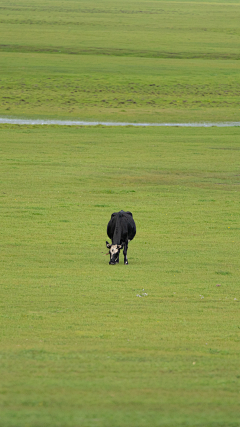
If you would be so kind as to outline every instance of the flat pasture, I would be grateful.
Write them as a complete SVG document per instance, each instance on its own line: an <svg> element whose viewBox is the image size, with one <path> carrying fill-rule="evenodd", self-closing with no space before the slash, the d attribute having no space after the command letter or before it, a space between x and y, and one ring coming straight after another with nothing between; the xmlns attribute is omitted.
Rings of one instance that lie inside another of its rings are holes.
<svg viewBox="0 0 240 427"><path fill-rule="evenodd" d="M239 427L239 422L239 244L240 231L239 216L239 160L240 128L223 129L143 128L28 126L0 125L1 207L1 317L0 379L1 427L56 427L189 426ZM129 245L129 266L124 266L122 257L119 265L109 267L105 244L107 223L112 212L121 209L132 210L137 227L137 235Z"/></svg>
<svg viewBox="0 0 240 427"><path fill-rule="evenodd" d="M134 122L197 122L240 121L240 74L239 61L207 60L192 59L188 60L177 59L117 57L86 55L52 55L44 53L22 53L2 52L1 74L1 116L36 118L49 118L93 120L102 120Z"/></svg>
<svg viewBox="0 0 240 427"><path fill-rule="evenodd" d="M122 0L120 4L117 0L104 0L100 3L95 0L75 0L71 1L61 0L55 0L50 3L45 0L21 0L10 3L6 0L1 1L1 22L2 34L0 47L2 51L24 52L47 52L55 54L64 53L71 54L144 57L218 59L239 59L239 11L240 5L239 0L229 2L221 0L166 1L162 0Z"/></svg>
<svg viewBox="0 0 240 427"><path fill-rule="evenodd" d="M0 115L5 116L70 118L136 122L240 121L240 77L239 46L240 40L239 19L240 1L230 3L222 1L125 1L119 2L107 0L101 2L91 1L70 1L20 0L15 4L3 0L1 4L0 81Z"/></svg>
<svg viewBox="0 0 240 427"><path fill-rule="evenodd" d="M239 353L240 349L239 290L239 248L240 128L139 128L0 125L0 217L1 221L0 300L0 427L239 427ZM128 122L203 122L240 121L239 0L230 3L222 0L179 1L51 0L2 0L0 7L0 117ZM129 266L124 266L122 254L119 266L109 266L106 245L106 229L111 213L121 209L132 211L137 227L137 235L129 245Z"/></svg>

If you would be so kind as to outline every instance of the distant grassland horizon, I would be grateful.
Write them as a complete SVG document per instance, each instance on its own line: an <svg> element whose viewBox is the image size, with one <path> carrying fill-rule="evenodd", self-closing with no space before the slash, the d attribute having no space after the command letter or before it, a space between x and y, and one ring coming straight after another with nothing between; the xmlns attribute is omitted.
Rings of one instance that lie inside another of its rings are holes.
<svg viewBox="0 0 240 427"><path fill-rule="evenodd" d="M238 121L240 117L240 87L239 46L240 40L239 19L240 3L212 2L125 1L121 2L111 1L96 2L74 1L20 1L15 3L2 2L1 6L0 83L0 114L7 116L77 118L88 119L162 122L167 121L220 121L227 120Z"/></svg>

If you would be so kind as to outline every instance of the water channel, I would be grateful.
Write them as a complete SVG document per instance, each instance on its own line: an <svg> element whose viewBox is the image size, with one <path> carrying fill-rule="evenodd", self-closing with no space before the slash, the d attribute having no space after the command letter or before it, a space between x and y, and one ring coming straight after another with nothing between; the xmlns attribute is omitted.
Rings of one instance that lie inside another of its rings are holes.
<svg viewBox="0 0 240 427"><path fill-rule="evenodd" d="M52 120L30 119L26 119L4 118L0 118L0 124L7 124L30 125L54 125L77 126L95 126L99 125L108 126L124 126L145 127L149 126L162 127L240 127L240 122L219 122L213 123L209 122L197 123L139 123L117 122L91 121L82 121L60 120Z"/></svg>

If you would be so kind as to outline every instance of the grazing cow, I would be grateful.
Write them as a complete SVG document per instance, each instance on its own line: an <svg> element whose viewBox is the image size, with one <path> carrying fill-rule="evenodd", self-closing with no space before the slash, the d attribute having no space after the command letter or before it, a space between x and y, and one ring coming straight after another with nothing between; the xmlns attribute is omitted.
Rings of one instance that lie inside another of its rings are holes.
<svg viewBox="0 0 240 427"><path fill-rule="evenodd" d="M108 224L107 229L107 233L108 237L112 240L112 244L109 244L106 240L106 245L109 250L110 258L109 265L114 265L119 262L119 258L120 250L123 249L124 259L124 264L128 264L127 256L128 242L132 240L136 233L136 226L132 216L132 212L125 212L122 210L119 212L111 214L111 219Z"/></svg>

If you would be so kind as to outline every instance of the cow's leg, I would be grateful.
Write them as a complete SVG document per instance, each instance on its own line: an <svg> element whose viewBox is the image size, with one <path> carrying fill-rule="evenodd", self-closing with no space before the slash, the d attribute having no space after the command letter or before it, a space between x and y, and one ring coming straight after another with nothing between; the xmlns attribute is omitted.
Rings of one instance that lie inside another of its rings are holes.
<svg viewBox="0 0 240 427"><path fill-rule="evenodd" d="M123 255L124 253L124 264L128 265L126 264L128 264L127 256L128 242L127 240L124 244Z"/></svg>

